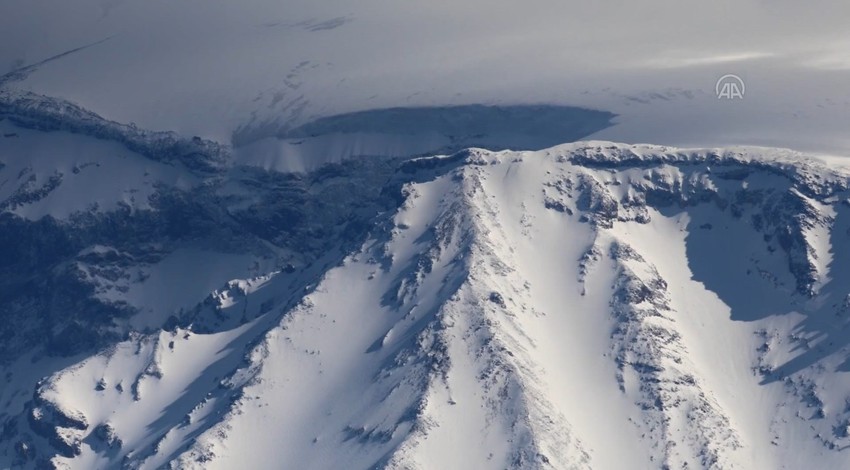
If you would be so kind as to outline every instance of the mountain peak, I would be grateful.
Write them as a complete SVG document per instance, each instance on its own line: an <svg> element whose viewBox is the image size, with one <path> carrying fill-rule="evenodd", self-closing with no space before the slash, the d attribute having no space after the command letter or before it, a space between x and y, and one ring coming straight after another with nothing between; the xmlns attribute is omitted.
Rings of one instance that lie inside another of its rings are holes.
<svg viewBox="0 0 850 470"><path fill-rule="evenodd" d="M467 150L450 155L403 161L383 192L400 192L397 207L374 217L363 241L315 263L225 284L196 307L176 316L170 330L138 335L57 372L39 386L26 408L19 448L34 449L59 466L213 468L281 462L300 468L618 468L633 466L745 468L759 454L767 467L795 456L814 455L826 462L842 462L840 425L850 418L841 405L843 376L829 371L844 362L849 347L829 331L840 326L847 273L833 262L846 249L839 235L849 221L846 174L788 151L765 149L691 150L582 141L537 152ZM805 414L816 407L816 422Z"/></svg>

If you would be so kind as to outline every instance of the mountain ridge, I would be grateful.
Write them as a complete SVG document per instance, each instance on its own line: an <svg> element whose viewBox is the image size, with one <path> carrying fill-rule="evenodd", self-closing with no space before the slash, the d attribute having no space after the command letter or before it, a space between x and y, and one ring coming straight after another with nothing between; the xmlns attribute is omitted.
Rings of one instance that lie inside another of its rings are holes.
<svg viewBox="0 0 850 470"><path fill-rule="evenodd" d="M848 295L840 287L845 274L835 263L843 249L835 231L845 223L849 176L842 171L790 151L759 149L690 150L581 141L538 152L468 150L449 156L423 157L399 163L394 181L382 190L401 204L375 218L361 247L316 264L228 283L160 333L138 334L43 381L28 406L26 428L18 420L13 458L22 463L50 460L59 467L218 468L241 462L262 468L278 461L301 467L421 468L466 466L502 468L614 468L630 463L640 467L751 468L751 456L761 456L765 469L813 458L835 463L843 461L841 424L850 418L838 408L843 372L827 370L846 359L848 344L820 345L841 322L839 305L827 299ZM773 299L753 311L754 300L731 295L725 276ZM726 239L728 254L707 258L703 249ZM726 367L741 391L729 390L721 378ZM720 360L710 357L715 341L726 346ZM810 436L789 443L787 435L800 432ZM810 407L817 411L811 419L799 414ZM768 421L771 414L793 424ZM665 244L677 254L665 257Z"/></svg>

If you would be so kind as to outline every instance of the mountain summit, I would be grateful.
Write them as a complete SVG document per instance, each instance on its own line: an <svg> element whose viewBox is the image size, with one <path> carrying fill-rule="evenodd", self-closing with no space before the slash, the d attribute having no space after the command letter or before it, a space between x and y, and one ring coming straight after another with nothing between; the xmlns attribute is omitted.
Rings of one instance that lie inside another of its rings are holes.
<svg viewBox="0 0 850 470"><path fill-rule="evenodd" d="M75 254L76 269L101 275L78 280L98 292L115 291L111 306L133 307L128 321L113 313L112 329L124 338L94 349L38 358L9 353L6 370L18 382L33 375L26 364L51 364L55 371L25 391L4 392L2 463L30 467L47 463L59 468L547 468L837 468L847 466L850 423L847 324L850 273L840 261L850 255L850 171L790 151L756 148L690 150L581 141L536 152L465 150L452 155L383 162L380 170L341 166L330 176L302 176L307 199L329 204L333 196L318 196L321 186L385 174L384 185L357 224L310 248L310 232L296 232L302 256L278 270L255 266L256 275L224 282L196 305L165 312L163 302L120 292L158 292L144 287L171 257L162 246L149 261L103 245ZM262 193L275 181L256 177L235 180L233 172L213 177L219 190L186 192L183 197L203 208L212 194L250 182ZM210 269L210 251L170 267L189 279ZM232 199L234 240L262 240L262 231L236 237L236 228L251 221ZM210 249L198 235L181 239L182 249ZM107 261L114 267L115 282L101 269Z"/></svg>

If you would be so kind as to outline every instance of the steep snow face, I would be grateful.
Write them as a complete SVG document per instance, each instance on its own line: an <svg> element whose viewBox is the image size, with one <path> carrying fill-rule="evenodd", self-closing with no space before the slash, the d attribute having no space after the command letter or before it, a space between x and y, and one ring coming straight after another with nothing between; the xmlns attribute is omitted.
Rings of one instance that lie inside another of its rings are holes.
<svg viewBox="0 0 850 470"><path fill-rule="evenodd" d="M26 408L26 422L3 457L29 466L48 458L55 466L73 468L235 468L639 468L840 468L848 465L848 343L843 332L847 324L850 272L838 262L848 256L850 175L794 153L767 149L689 150L592 142L562 146L539 152L490 152L474 149L447 157L417 159L402 164L399 174L409 175L398 211L379 215L366 241L329 269L333 256L306 269L230 283L189 314L187 326L149 335L137 335L42 381Z"/></svg>

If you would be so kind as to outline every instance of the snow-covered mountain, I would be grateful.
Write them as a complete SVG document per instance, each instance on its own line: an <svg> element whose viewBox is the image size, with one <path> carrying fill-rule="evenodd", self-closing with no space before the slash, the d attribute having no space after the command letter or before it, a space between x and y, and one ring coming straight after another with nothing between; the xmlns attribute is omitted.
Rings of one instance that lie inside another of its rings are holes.
<svg viewBox="0 0 850 470"><path fill-rule="evenodd" d="M840 468L850 464L850 380L845 329L850 305L850 273L841 262L850 256L850 168L788 151L758 148L691 150L592 141L522 152L473 149L442 156L335 159L311 172L282 173L208 141L124 126L41 96L6 95L0 158L3 305L0 467L113 468L597 468ZM379 154L387 140L374 137Z"/></svg>
<svg viewBox="0 0 850 470"><path fill-rule="evenodd" d="M253 149L258 145L286 150L288 132L319 119L391 108L537 104L577 106L614 112L619 125L605 128L593 138L625 142L688 146L767 145L838 154L850 153L850 58L849 3L842 0L813 0L813 4L788 1L718 0L710 2L538 0L531 4L509 0L398 2L383 0L240 0L79 0L63 3L47 0L5 0L0 18L0 81L6 88L64 98L118 122L134 122L142 128L169 130ZM726 74L736 74L747 84L744 100L717 100L716 81ZM356 145L345 138L334 145Z"/></svg>
<svg viewBox="0 0 850 470"><path fill-rule="evenodd" d="M850 468L850 341L845 339L850 308L850 164L850 95L850 3L845 1L775 2L756 0L606 2L483 0L418 2L315 0L4 0L0 19L0 468L568 469L769 469ZM717 88L730 76L742 85L738 99L722 99Z"/></svg>

